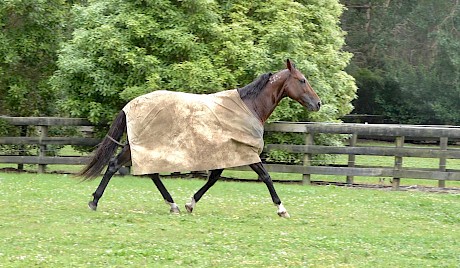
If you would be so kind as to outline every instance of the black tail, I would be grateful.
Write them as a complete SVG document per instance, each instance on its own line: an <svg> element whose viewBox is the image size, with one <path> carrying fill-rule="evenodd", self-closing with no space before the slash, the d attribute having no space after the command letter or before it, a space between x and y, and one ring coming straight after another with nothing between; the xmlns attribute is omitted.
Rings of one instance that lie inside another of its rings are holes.
<svg viewBox="0 0 460 268"><path fill-rule="evenodd" d="M84 177L84 180L93 179L98 176L99 176L101 172L108 163L116 150L118 145L114 140L119 141L126 130L126 116L124 112L120 111L113 123L106 136L98 146L98 148L94 151L92 156L87 165L76 175L79 176Z"/></svg>

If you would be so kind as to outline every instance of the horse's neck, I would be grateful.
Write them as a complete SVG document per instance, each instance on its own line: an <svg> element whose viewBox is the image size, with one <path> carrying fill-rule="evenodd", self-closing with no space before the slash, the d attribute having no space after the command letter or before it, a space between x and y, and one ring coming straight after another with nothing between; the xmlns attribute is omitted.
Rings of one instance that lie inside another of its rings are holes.
<svg viewBox="0 0 460 268"><path fill-rule="evenodd" d="M285 93L283 87L284 83L289 75L289 70L284 70L272 75L269 81L263 90L259 94L256 98L249 100L244 101L245 103L253 113L253 114L257 116L262 124L267 120L281 100L281 99L285 97Z"/></svg>

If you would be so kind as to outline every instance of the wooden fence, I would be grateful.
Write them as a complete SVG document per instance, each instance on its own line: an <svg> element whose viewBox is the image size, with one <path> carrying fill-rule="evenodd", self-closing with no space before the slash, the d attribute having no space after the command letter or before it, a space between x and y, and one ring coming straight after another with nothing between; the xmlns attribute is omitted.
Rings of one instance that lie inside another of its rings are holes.
<svg viewBox="0 0 460 268"><path fill-rule="evenodd" d="M306 184L311 183L311 174L319 174L341 176L346 176L346 183L353 183L354 176L379 177L392 177L393 188L399 188L400 178L413 178L439 180L438 187L445 187L445 181L460 181L460 170L447 169L447 159L460 159L460 150L449 146L449 141L460 140L460 128L449 126L428 126L369 124L326 123L299 123L277 122L265 125L265 132L271 132L302 133L305 138L305 145L275 144L266 144L265 150L282 150L288 152L303 154L303 165L267 164L267 169L272 172L293 173L303 174L302 182ZM17 126L36 126L38 130L38 136L32 137L0 137L0 144L35 144L40 147L38 155L34 156L14 155L0 155L0 163L35 164L39 166L38 172L44 172L46 165L59 164L79 165L85 162L86 157L64 157L46 156L47 145L84 145L95 146L100 140L93 138L71 137L48 137L48 126L92 126L87 120L75 118L58 118L44 117L36 118L0 117L0 119ZM349 134L348 144L344 146L326 146L314 144L314 136L321 133L336 134ZM359 166L355 164L355 155L386 156L394 157L394 166ZM347 155L348 160L346 165L312 165L313 156L320 154L340 154ZM436 158L439 163L438 168L426 168L422 167L410 168L402 166L404 157ZM395 141L393 146L367 146L358 144L358 138L366 136L391 138ZM418 148L405 146L405 140L414 137L435 141L440 145L436 148L423 146ZM239 167L238 170L249 170L249 167Z"/></svg>
<svg viewBox="0 0 460 268"><path fill-rule="evenodd" d="M400 178L412 178L438 180L438 187L445 187L445 181L460 181L460 170L447 169L447 159L460 159L460 149L448 148L449 140L458 140L460 136L460 128L449 126L415 126L411 125L367 124L311 123L285 123L280 122L266 126L265 131L286 132L305 133L305 145L283 145L279 144L267 145L267 149L282 149L289 152L305 154L303 166L270 165L269 170L275 172L290 172L303 174L303 183L310 183L310 174L341 175L346 176L347 183L353 183L353 176L380 177L393 177L392 183L394 188L399 188ZM314 135L319 133L342 134L350 134L348 146L340 147L315 145L313 141ZM348 164L344 166L311 166L311 156L316 154L343 154L348 155ZM394 165L390 167L372 166L355 166L355 155L386 156L394 156ZM403 168L403 157L437 158L439 162L438 169L420 167L414 168ZM370 136L393 137L395 141L394 146L359 146L357 142L359 137L368 137ZM440 144L438 148L421 147L415 148L404 146L406 137L413 137L422 138L426 141L436 141Z"/></svg>
<svg viewBox="0 0 460 268"><path fill-rule="evenodd" d="M38 155L32 156L24 155L23 151L19 150L17 155L0 155L0 163L33 164L37 164L39 173L44 173L47 165L59 164L68 165L81 165L85 163L87 159L86 157L72 156L59 157L53 156L47 156L47 145L72 145L95 146L100 142L101 139L80 137L49 137L48 134L49 127L56 126L94 126L88 120L77 118L38 117L12 117L0 116L0 120L3 120L14 126L25 128L36 125L37 129L34 134L29 131L22 131L28 135L39 134L36 136L10 137L0 137L0 145L4 144L9 145L39 145Z"/></svg>

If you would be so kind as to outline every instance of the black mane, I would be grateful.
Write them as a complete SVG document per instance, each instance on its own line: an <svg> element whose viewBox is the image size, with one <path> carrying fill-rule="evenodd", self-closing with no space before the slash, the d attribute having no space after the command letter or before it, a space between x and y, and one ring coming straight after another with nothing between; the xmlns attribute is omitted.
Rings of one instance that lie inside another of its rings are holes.
<svg viewBox="0 0 460 268"><path fill-rule="evenodd" d="M260 76L252 82L249 84L241 88L238 88L238 91L242 99L253 99L257 97L258 95L266 85L272 75L272 73L265 73Z"/></svg>

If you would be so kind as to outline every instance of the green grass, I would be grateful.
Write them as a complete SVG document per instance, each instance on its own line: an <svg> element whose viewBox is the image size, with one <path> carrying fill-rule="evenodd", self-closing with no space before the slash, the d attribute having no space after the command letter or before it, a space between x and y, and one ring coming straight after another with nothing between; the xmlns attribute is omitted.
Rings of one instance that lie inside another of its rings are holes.
<svg viewBox="0 0 460 268"><path fill-rule="evenodd" d="M101 201L97 212L90 211L86 205L99 181L80 183L66 175L12 174L0 173L0 267L460 267L460 195L349 189L350 188L304 186L280 184L275 185L291 216L290 220L279 218L264 185L259 183L218 182L199 202L193 214L169 215L169 207L165 205L151 180L131 177L114 178ZM196 190L204 184L203 180L168 179L163 181L181 207Z"/></svg>

